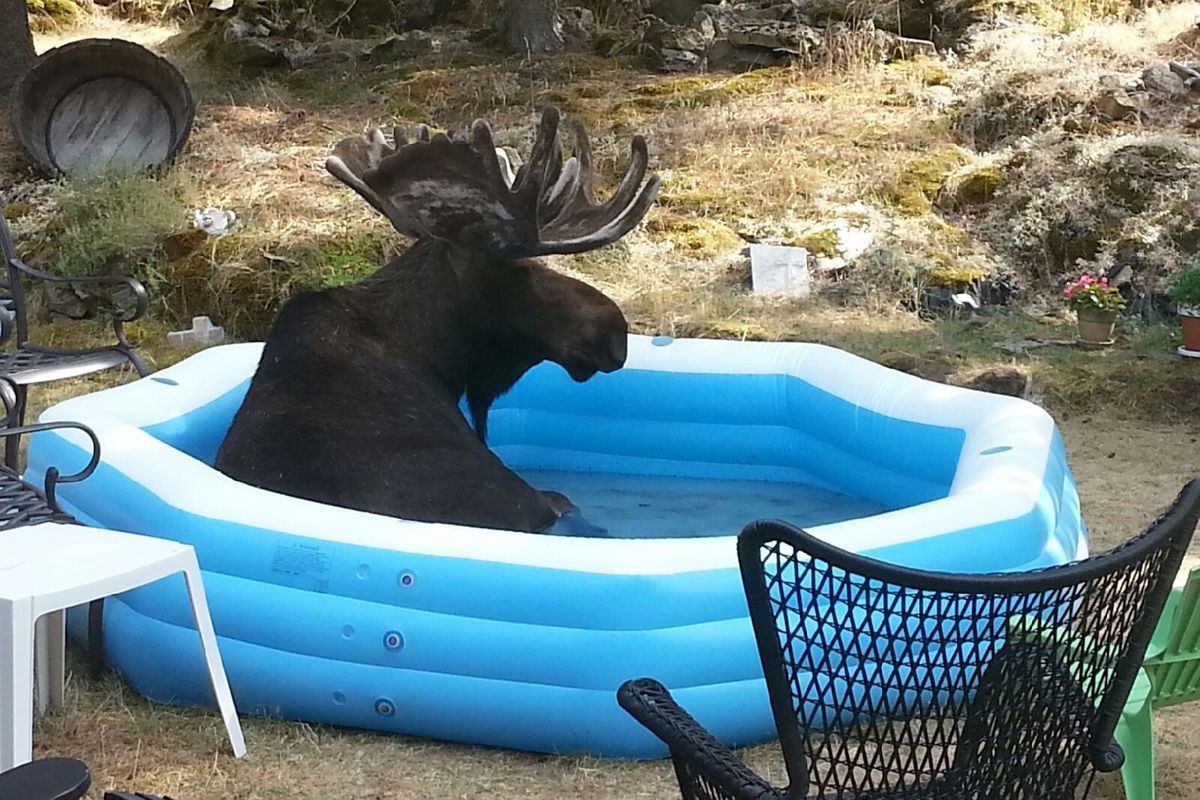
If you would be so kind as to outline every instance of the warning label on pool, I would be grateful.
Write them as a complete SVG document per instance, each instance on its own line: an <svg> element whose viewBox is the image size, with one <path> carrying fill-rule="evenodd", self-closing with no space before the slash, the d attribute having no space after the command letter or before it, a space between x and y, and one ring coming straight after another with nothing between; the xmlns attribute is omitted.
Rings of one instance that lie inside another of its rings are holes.
<svg viewBox="0 0 1200 800"><path fill-rule="evenodd" d="M311 545L297 544L293 545L280 545L276 547L270 571L277 577L277 583L316 592L327 592L329 580L330 556L319 547Z"/></svg>

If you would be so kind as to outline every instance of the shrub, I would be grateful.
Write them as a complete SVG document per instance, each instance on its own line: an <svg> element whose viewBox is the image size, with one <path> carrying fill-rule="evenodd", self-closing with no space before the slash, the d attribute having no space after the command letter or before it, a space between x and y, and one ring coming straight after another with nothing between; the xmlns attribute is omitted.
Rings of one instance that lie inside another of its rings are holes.
<svg viewBox="0 0 1200 800"><path fill-rule="evenodd" d="M1200 261L1193 261L1190 265L1174 275L1167 285L1167 294L1178 306L1195 308L1200 307Z"/></svg>
<svg viewBox="0 0 1200 800"><path fill-rule="evenodd" d="M111 168L93 174L66 180L58 197L58 209L51 228L54 232L55 272L70 276L85 276L118 272L147 278L161 261L163 241L169 236L190 229L187 201L192 193L189 178L176 169L157 177L129 168Z"/></svg>

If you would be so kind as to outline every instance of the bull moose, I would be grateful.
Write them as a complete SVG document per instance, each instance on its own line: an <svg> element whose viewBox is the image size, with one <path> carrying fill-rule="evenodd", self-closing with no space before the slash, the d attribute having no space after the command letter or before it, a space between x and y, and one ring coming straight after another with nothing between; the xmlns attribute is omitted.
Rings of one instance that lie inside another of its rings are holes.
<svg viewBox="0 0 1200 800"><path fill-rule="evenodd" d="M564 164L557 109L543 111L530 157L510 182L499 164L490 126L477 120L466 135L431 135L424 126L412 143L397 129L391 146L379 130L340 141L325 166L415 242L403 254L357 284L296 295L283 305L269 334L249 390L218 453L215 467L235 480L301 498L408 519L533 532L562 531L574 508L563 495L533 489L486 446L488 408L530 368L547 359L561 365L576 382L622 367L626 357L628 324L618 306L601 292L534 259L539 255L583 253L615 242L639 223L655 200L660 179L644 180L649 156L644 138L634 136L629 171L604 203L594 197L591 147L582 125L571 119L574 150ZM464 395L474 428L459 410Z"/></svg>

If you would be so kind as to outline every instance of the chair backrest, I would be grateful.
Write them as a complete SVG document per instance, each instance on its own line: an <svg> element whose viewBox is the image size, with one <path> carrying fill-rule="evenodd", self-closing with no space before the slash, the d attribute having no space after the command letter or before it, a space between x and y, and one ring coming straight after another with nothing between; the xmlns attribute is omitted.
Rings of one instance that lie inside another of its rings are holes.
<svg viewBox="0 0 1200 800"><path fill-rule="evenodd" d="M7 339L10 326L15 324L18 344L24 344L28 339L28 322L23 291L17 266L21 261L4 214L0 210L0 252L3 256L4 268L0 275L0 314L3 318L3 334L0 338L0 342Z"/></svg>
<svg viewBox="0 0 1200 800"><path fill-rule="evenodd" d="M926 785L929 796L1021 800L1070 798L1092 769L1117 770L1124 757L1112 734L1200 514L1200 480L1193 480L1169 510L1138 537L1108 553L1073 564L1024 573L974 575L934 573L891 565L841 550L783 522L752 522L739 537L739 556L749 607L794 797L856 796Z"/></svg>
<svg viewBox="0 0 1200 800"><path fill-rule="evenodd" d="M1151 703L1154 709L1200 699L1200 567L1195 567L1190 572L1183 586L1176 586L1151 643L1150 651L1144 665L1152 683Z"/></svg>

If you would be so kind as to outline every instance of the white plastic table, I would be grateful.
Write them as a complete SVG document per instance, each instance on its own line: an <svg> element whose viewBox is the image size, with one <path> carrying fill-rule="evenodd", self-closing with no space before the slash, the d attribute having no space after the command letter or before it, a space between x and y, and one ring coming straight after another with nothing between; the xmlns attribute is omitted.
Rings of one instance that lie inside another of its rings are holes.
<svg viewBox="0 0 1200 800"><path fill-rule="evenodd" d="M64 629L62 611L67 608L138 587L180 572L184 574L213 689L236 757L244 756L246 747L217 645L193 548L170 540L59 523L44 523L0 531L0 772L30 761L32 754L34 627L40 617L49 614L46 641L50 701L61 705L64 677Z"/></svg>

